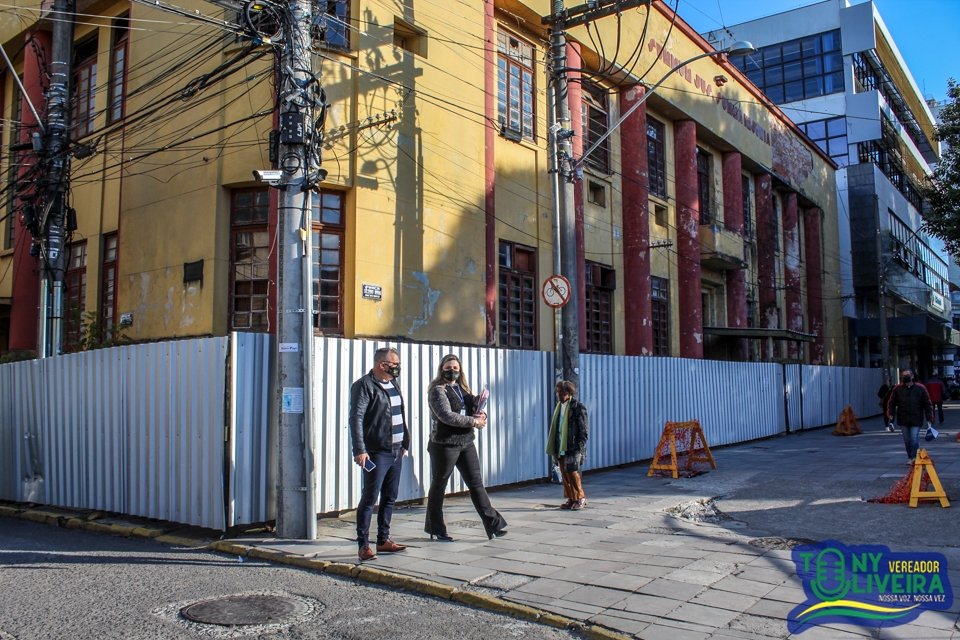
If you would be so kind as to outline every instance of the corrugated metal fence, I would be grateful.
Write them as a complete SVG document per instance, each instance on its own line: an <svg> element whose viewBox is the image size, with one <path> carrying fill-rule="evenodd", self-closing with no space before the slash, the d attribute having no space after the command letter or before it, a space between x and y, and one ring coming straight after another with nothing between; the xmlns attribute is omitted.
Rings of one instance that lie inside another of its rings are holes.
<svg viewBox="0 0 960 640"><path fill-rule="evenodd" d="M218 338L130 346L0 366L0 499L115 511L216 528L275 518L276 435L270 424L275 412L275 337L247 333ZM665 422L699 419L712 446L745 441L799 429L832 424L848 403L863 417L878 413L876 391L881 383L879 370L657 358L585 355L581 357L581 397L590 412L591 429L586 469L601 468L650 458ZM553 357L552 353L420 344L397 344L404 369L398 383L405 399L413 441L401 484L401 500L425 497L430 480L427 444L431 426L425 391L445 353L457 353L474 391L490 386L489 426L478 433L477 443L486 485L493 486L543 478L550 469L544 451L548 419L552 411ZM314 341L316 394L314 399L318 473L317 506L319 513L354 508L359 499L360 470L352 461L347 417L351 383L372 369L374 351L386 342L319 338ZM453 475L449 491L466 490L458 474Z"/></svg>
<svg viewBox="0 0 960 640"><path fill-rule="evenodd" d="M211 338L120 347L0 366L0 498L61 506L107 510L220 529L224 526L224 487L223 486L226 338Z"/></svg>

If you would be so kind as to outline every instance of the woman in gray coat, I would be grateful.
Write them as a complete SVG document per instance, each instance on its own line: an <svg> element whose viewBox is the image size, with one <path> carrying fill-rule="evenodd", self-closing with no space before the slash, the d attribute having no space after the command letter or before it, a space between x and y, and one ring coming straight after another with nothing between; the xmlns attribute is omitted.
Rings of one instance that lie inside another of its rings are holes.
<svg viewBox="0 0 960 640"><path fill-rule="evenodd" d="M453 541L447 533L442 511L444 496L448 482L454 468L458 469L469 490L471 499L481 519L488 538L506 536L506 521L492 506L483 484L478 453L474 443L476 431L487 426L486 413L476 413L477 397L472 395L457 355L449 354L442 358L437 376L428 386L428 400L433 422L428 449L430 455L432 479L428 497L425 530L434 540Z"/></svg>

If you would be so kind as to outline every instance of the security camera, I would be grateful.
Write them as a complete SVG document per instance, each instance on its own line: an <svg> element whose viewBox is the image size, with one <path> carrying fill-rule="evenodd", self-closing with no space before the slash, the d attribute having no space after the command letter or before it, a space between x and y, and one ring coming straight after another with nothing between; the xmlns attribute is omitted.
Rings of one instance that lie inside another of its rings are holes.
<svg viewBox="0 0 960 640"><path fill-rule="evenodd" d="M281 181L283 176L282 170L253 170L253 174L258 181L268 183L277 183Z"/></svg>

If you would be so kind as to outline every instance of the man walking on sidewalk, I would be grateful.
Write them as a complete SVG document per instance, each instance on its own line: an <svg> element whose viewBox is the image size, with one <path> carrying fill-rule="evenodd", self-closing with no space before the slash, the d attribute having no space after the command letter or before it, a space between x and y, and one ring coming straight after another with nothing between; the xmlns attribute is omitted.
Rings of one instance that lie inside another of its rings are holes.
<svg viewBox="0 0 960 640"><path fill-rule="evenodd" d="M403 400L396 382L400 374L400 359L396 349L384 347L375 351L373 369L352 385L349 418L350 431L355 462L362 467L362 495L356 514L358 553L361 562L378 557L369 547L369 531L373 509L379 496L377 552L388 553L404 551L407 547L394 543L389 537L390 523L395 502L398 495L403 459L409 447L409 432L406 424Z"/></svg>
<svg viewBox="0 0 960 640"><path fill-rule="evenodd" d="M932 408L929 395L923 385L915 383L912 371L904 369L901 374L901 384L897 385L891 394L887 410L890 418L900 426L908 456L908 463L914 463L919 445L919 432L924 422L932 423L933 419Z"/></svg>
<svg viewBox="0 0 960 640"><path fill-rule="evenodd" d="M937 410L939 417L939 423L943 425L944 419L943 403L948 395L947 388L935 370L930 379L925 384L928 393L933 407Z"/></svg>

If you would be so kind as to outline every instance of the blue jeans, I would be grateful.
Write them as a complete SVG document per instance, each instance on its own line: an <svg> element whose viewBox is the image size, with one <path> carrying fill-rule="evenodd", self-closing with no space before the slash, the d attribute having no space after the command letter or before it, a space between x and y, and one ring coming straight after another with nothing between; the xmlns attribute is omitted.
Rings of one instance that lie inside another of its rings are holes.
<svg viewBox="0 0 960 640"><path fill-rule="evenodd" d="M401 444L396 444L392 451L369 453L370 458L376 466L372 471L362 471L362 496L357 509L357 541L361 549L369 544L369 531L373 510L379 495L377 544L384 544L389 538L390 521L399 489L402 468L403 454Z"/></svg>
<svg viewBox="0 0 960 640"><path fill-rule="evenodd" d="M919 434L921 427L917 426L902 426L900 427L902 434L908 457L913 461L916 457L919 446Z"/></svg>

